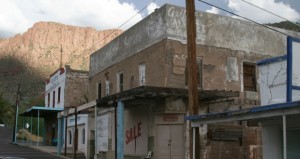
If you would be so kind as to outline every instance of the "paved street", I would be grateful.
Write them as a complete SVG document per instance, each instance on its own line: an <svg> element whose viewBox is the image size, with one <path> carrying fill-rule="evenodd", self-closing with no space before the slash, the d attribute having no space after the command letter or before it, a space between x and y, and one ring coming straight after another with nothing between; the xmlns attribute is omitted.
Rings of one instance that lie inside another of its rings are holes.
<svg viewBox="0 0 300 159"><path fill-rule="evenodd" d="M56 156L49 153L44 152L34 149L27 147L20 146L11 144L12 138L12 130L4 127L0 127L0 159L61 159L61 157Z"/></svg>

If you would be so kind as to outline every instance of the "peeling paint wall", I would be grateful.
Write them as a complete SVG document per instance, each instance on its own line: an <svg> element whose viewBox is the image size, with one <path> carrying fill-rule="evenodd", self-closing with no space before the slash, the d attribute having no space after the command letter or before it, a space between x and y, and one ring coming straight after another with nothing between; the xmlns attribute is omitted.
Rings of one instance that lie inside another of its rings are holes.
<svg viewBox="0 0 300 159"><path fill-rule="evenodd" d="M114 64L162 40L167 38L186 43L186 21L185 8L175 6L166 4L126 31L118 37L99 50L94 53L90 56L90 77L95 75ZM234 19L230 17L201 12L196 12L197 43L200 44L222 48L227 48L233 50L242 50L248 53L253 53L265 55L277 56L286 53L286 36L244 20ZM296 37L300 37L300 33L292 32L293 31L280 30ZM177 71L181 72L179 67Z"/></svg>
<svg viewBox="0 0 300 159"><path fill-rule="evenodd" d="M286 91L287 73L286 75L287 67L287 61L285 60L280 60L282 61L271 62L273 63L268 63L259 66L259 77L261 105L265 105L286 102ZM293 100L300 100L300 91L293 91ZM294 80L300 77L294 76L293 77ZM300 63L298 63L299 66L296 68L299 68L300 66Z"/></svg>

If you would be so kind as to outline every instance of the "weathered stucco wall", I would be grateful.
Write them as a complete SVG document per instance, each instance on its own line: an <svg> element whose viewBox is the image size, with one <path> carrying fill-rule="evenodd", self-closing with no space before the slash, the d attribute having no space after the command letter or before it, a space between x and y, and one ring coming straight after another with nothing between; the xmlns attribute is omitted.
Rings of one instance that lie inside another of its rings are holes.
<svg viewBox="0 0 300 159"><path fill-rule="evenodd" d="M167 4L163 6L159 9L129 29L102 48L91 55L90 60L90 77L93 76L114 64L166 38L186 43L186 22L185 8L175 6ZM249 22L224 16L201 12L196 12L197 43L205 45L212 46L234 50L239 50L244 51L247 53L255 53L263 55L268 55L277 56L286 53L286 36ZM296 37L300 37L300 33L296 33L291 31L281 30L280 31L285 32Z"/></svg>
<svg viewBox="0 0 300 159"><path fill-rule="evenodd" d="M74 70L69 67L70 66L66 66L66 75L65 88L65 92L64 96L65 100L64 106L67 107L75 107L79 106L88 102L88 72L86 71Z"/></svg>
<svg viewBox="0 0 300 159"><path fill-rule="evenodd" d="M166 9L162 8L158 10L160 11L155 12L132 27L118 37L102 48L94 53L90 57L90 77L93 76L109 67L110 66L150 46L166 38L165 25L165 10Z"/></svg>
<svg viewBox="0 0 300 159"><path fill-rule="evenodd" d="M166 87L165 80L165 58L169 58L165 54L165 43L166 42L162 41L144 50L139 53L129 57L117 63L113 66L106 69L94 76L89 78L89 90L90 100L97 100L97 85L100 81L102 85L102 91L101 89L102 98L105 94L105 74L108 73L109 75L110 90L110 94L115 94L117 91L117 73L123 71L124 84L123 86L124 90L126 90L140 86L139 83L139 64L144 63L146 67L145 76L145 84L148 86Z"/></svg>

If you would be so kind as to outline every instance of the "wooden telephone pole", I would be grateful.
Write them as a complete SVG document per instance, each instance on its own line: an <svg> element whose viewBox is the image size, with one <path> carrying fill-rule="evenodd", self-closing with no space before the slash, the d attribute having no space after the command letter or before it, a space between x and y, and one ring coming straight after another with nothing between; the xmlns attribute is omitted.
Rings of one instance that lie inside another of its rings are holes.
<svg viewBox="0 0 300 159"><path fill-rule="evenodd" d="M196 54L196 33L195 12L195 4L194 0L186 0L186 11L187 33L187 43L188 61L188 72L189 104L189 114L192 115L197 115L199 111L198 104L198 84ZM190 127L189 131L190 143L190 159L199 159L200 155L199 140L199 128L192 128L190 123L189 127Z"/></svg>
<svg viewBox="0 0 300 159"><path fill-rule="evenodd" d="M18 110L19 106L20 94L20 83L18 84L17 95L16 99L15 112L15 118L14 122L13 137L13 142L11 143L15 144L17 143L17 139L16 135L18 130L17 131L18 119Z"/></svg>

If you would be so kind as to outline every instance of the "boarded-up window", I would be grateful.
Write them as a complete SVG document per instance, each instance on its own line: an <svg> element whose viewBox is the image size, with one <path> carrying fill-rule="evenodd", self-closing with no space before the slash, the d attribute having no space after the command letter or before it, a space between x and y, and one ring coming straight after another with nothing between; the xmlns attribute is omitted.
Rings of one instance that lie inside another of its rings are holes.
<svg viewBox="0 0 300 159"><path fill-rule="evenodd" d="M97 96L99 100L101 97L101 95L102 85L100 81L97 85Z"/></svg>
<svg viewBox="0 0 300 159"><path fill-rule="evenodd" d="M243 66L243 76L244 80L243 82L244 86L244 90L247 91L256 91L256 75L255 66L254 64L244 63Z"/></svg>
<svg viewBox="0 0 300 159"><path fill-rule="evenodd" d="M202 88L202 60L201 58L197 58L197 73L198 87ZM188 69L187 69L189 66L188 61L185 63L187 63L185 71L185 84L187 87L188 83Z"/></svg>

